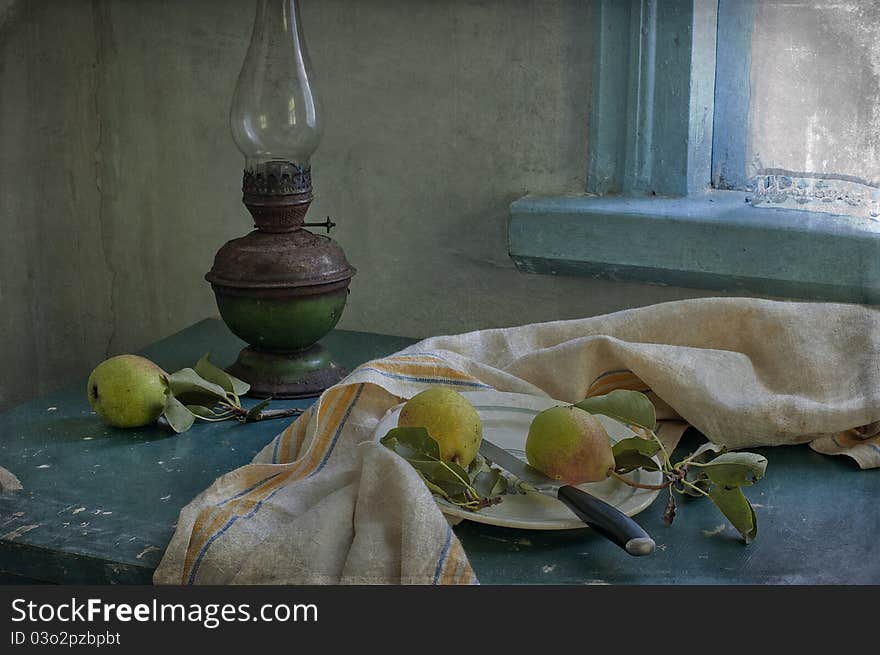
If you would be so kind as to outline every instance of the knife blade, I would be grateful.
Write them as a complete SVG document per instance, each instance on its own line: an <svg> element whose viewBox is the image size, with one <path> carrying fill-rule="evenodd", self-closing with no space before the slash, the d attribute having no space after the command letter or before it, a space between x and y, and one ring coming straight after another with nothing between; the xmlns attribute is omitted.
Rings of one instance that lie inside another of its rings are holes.
<svg viewBox="0 0 880 655"><path fill-rule="evenodd" d="M574 486L552 479L510 453L489 441L484 437L481 442L480 453L488 460L506 470L519 479L527 483L538 492L559 499L583 522L633 556L641 556L651 554L655 548L655 542L634 520L615 507L596 497Z"/></svg>

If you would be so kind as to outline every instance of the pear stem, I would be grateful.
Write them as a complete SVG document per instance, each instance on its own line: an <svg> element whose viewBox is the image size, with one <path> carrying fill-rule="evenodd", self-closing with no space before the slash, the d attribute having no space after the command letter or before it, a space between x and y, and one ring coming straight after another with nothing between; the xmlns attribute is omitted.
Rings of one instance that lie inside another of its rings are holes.
<svg viewBox="0 0 880 655"><path fill-rule="evenodd" d="M302 409L294 408L289 408L287 409L277 409L261 411L259 415L256 419L256 421L288 417L299 416L303 411ZM248 412L244 412L245 416Z"/></svg>
<svg viewBox="0 0 880 655"><path fill-rule="evenodd" d="M253 422L279 418L298 416L304 411L298 408L286 408L284 409L274 409L262 410L256 418L252 419ZM229 403L220 402L220 404L225 407L228 412L233 416L243 419L249 414L249 410Z"/></svg>
<svg viewBox="0 0 880 655"><path fill-rule="evenodd" d="M630 480L623 475L611 469L608 473L630 487L652 490L661 490L666 488L671 485L673 481L669 480L659 485L654 485L637 483Z"/></svg>

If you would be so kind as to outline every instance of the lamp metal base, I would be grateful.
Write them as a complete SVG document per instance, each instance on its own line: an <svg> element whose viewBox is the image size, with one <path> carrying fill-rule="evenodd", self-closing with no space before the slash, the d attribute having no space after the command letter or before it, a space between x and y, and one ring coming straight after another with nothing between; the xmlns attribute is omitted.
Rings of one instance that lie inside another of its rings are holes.
<svg viewBox="0 0 880 655"><path fill-rule="evenodd" d="M285 352L259 350L251 346L243 348L235 363L227 369L229 373L249 383L251 388L247 395L251 397L288 399L307 398L319 396L322 391L338 382L347 375L347 371L333 362L330 353L317 343L301 351Z"/></svg>

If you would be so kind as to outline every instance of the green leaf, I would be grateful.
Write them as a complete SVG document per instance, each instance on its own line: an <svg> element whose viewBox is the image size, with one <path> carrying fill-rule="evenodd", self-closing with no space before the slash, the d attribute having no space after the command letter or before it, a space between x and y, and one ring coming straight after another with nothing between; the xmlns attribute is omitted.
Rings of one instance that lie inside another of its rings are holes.
<svg viewBox="0 0 880 655"><path fill-rule="evenodd" d="M587 398L574 405L592 414L601 414L631 424L653 430L656 423L656 412L654 406L645 394L636 391L624 390L615 390L606 395Z"/></svg>
<svg viewBox="0 0 880 655"><path fill-rule="evenodd" d="M186 405L186 408L191 412L198 417L208 419L212 419L217 417L219 414L212 409L204 406L196 405Z"/></svg>
<svg viewBox="0 0 880 655"><path fill-rule="evenodd" d="M750 486L755 482L763 477L768 460L760 454L745 452L729 452L721 454L707 463L701 465L702 469L715 484L725 487L731 487Z"/></svg>
<svg viewBox="0 0 880 655"><path fill-rule="evenodd" d="M391 430L379 441L405 459L421 474L437 486L442 488L449 496L465 495L473 490L468 472L453 462L446 462L441 459L439 444L431 437L426 429L421 427L412 427L402 428L398 427Z"/></svg>
<svg viewBox="0 0 880 655"><path fill-rule="evenodd" d="M163 415L166 419L168 423L175 432L180 433L187 431L193 424L195 420L195 414L184 406L172 393L167 393L166 398L165 407L163 411Z"/></svg>
<svg viewBox="0 0 880 655"><path fill-rule="evenodd" d="M698 468L688 468L685 476L685 480L704 492L708 492L711 486L711 482L706 474ZM690 496L697 497L704 495L686 485L682 485L681 492Z"/></svg>
<svg viewBox="0 0 880 655"><path fill-rule="evenodd" d="M472 478L472 485L482 498L489 498L503 494L507 491L508 485L508 479L496 468L488 468L481 470Z"/></svg>
<svg viewBox="0 0 880 655"><path fill-rule="evenodd" d="M709 497L741 535L748 545L757 535L757 519L753 508L739 487L730 488L718 485L709 490Z"/></svg>
<svg viewBox="0 0 880 655"><path fill-rule="evenodd" d="M168 376L169 387L172 394L182 403L210 407L222 400L227 400L227 393L224 388L203 378L193 368L184 368Z"/></svg>
<svg viewBox="0 0 880 655"><path fill-rule="evenodd" d="M244 420L245 423L255 422L261 420L261 412L269 403L271 399L265 399L252 407L247 413Z"/></svg>
<svg viewBox="0 0 880 655"><path fill-rule="evenodd" d="M440 459L440 449L437 441L431 438L426 428L418 427L398 427L389 431L379 442L407 459L412 455L424 454L432 458Z"/></svg>
<svg viewBox="0 0 880 655"><path fill-rule="evenodd" d="M627 473L640 468L649 471L656 471L661 469L653 458L647 457L636 452L627 452L618 457L615 455L615 472L622 474Z"/></svg>
<svg viewBox="0 0 880 655"><path fill-rule="evenodd" d="M489 465L483 456L478 453L467 469L467 473L472 481L481 471L489 470Z"/></svg>
<svg viewBox="0 0 880 655"><path fill-rule="evenodd" d="M703 463L707 462L721 454L726 452L726 447L717 445L708 441L702 445L687 458L688 461L694 461L699 463Z"/></svg>
<svg viewBox="0 0 880 655"><path fill-rule="evenodd" d="M249 384L231 375L213 364L209 360L210 353L206 353L194 367L195 372L202 378L223 388L225 391L233 393L237 396L245 395L250 389Z"/></svg>
<svg viewBox="0 0 880 655"><path fill-rule="evenodd" d="M213 409L197 405L186 405L186 408L192 412L196 417L204 421L213 422L220 422L234 417L234 413L230 411L223 409L216 411Z"/></svg>
<svg viewBox="0 0 880 655"><path fill-rule="evenodd" d="M441 487L435 484L429 479L420 471L417 470L417 472L420 477L432 493L438 495L451 502L455 502L453 498Z"/></svg>
<svg viewBox="0 0 880 655"><path fill-rule="evenodd" d="M501 495L507 493L509 485L508 479L498 468L491 466L485 458L478 453L467 469L473 488L484 498Z"/></svg>
<svg viewBox="0 0 880 655"><path fill-rule="evenodd" d="M696 486L703 491L708 492L711 486L711 482L708 476L700 465L710 461L726 451L725 447L708 442L700 446L700 447L681 462L677 466L684 464L688 465L685 480ZM697 497L703 495L686 485L681 485L681 492L690 496Z"/></svg>
<svg viewBox="0 0 880 655"><path fill-rule="evenodd" d="M655 440L648 440L638 436L629 438L622 439L613 445L612 450L615 456L628 452L636 452L645 456L650 457L656 454L660 450L660 446Z"/></svg>
<svg viewBox="0 0 880 655"><path fill-rule="evenodd" d="M626 473L641 467L651 471L659 470L659 465L651 458L659 451L660 447L656 441L652 441L639 437L632 437L618 441L613 445L612 450L615 460L615 470L619 473Z"/></svg>
<svg viewBox="0 0 880 655"><path fill-rule="evenodd" d="M507 492L508 480L499 469L490 466L486 460L478 454L466 470L455 463L442 461L439 445L429 434L425 428L393 428L379 441L384 445L408 461L416 470L429 489L434 493L457 505L473 511L500 501L499 496Z"/></svg>

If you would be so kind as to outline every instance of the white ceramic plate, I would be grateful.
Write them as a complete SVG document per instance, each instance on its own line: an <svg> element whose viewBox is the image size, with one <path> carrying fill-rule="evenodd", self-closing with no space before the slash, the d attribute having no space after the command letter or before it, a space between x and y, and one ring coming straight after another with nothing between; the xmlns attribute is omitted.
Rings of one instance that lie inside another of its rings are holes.
<svg viewBox="0 0 880 655"><path fill-rule="evenodd" d="M547 398L530 395L490 391L463 392L481 416L484 437L525 461L525 442L532 419L542 410L565 403ZM560 501L539 493L505 494L501 503L473 512L463 509L437 497L438 506L447 515L486 524L525 529L554 530L584 528L584 524ZM613 505L630 517L649 507L660 491L633 488L614 478L600 482L577 485L582 489ZM633 432L619 421L603 416L597 416L614 442L634 436ZM376 435L379 439L396 426L402 404L388 411L376 428ZM645 484L659 484L663 481L661 473L638 470L627 475L633 481Z"/></svg>

